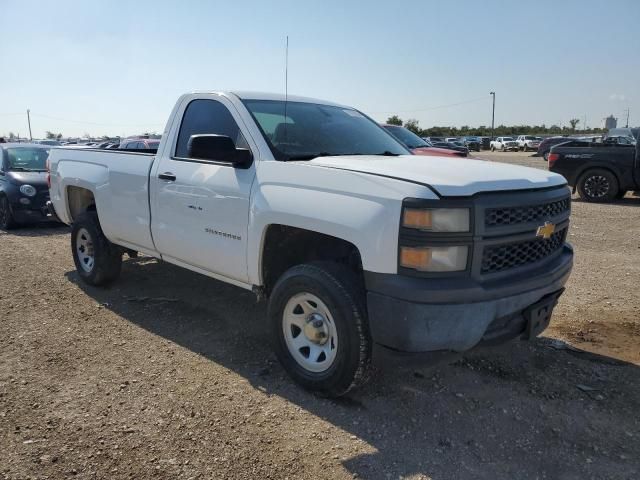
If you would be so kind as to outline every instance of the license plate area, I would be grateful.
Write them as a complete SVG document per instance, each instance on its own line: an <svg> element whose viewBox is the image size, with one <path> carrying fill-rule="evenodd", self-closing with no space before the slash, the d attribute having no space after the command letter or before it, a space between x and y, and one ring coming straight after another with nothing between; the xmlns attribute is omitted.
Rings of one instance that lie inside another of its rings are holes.
<svg viewBox="0 0 640 480"><path fill-rule="evenodd" d="M524 339L532 339L536 337L546 329L550 322L554 307L557 305L559 297L564 293L564 288L544 297L539 301L527 308L523 313L526 320L526 328L524 334Z"/></svg>

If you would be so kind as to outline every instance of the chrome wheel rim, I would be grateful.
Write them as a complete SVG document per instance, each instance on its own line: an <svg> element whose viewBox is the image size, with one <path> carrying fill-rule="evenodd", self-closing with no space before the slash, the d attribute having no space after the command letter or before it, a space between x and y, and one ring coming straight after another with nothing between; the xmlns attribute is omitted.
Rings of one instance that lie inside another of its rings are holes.
<svg viewBox="0 0 640 480"><path fill-rule="evenodd" d="M290 353L297 363L306 370L316 373L321 373L329 369L335 360L338 346L338 339L336 326L330 311L326 305L316 296L307 292L302 292L290 298L283 311L283 331L285 342Z"/></svg>
<svg viewBox="0 0 640 480"><path fill-rule="evenodd" d="M604 197L608 194L610 187L609 181L605 176L599 175L593 175L586 179L584 186L585 191L590 197L595 198L600 198Z"/></svg>
<svg viewBox="0 0 640 480"><path fill-rule="evenodd" d="M76 237L76 253L80 266L85 272L89 273L92 271L95 261L93 241L88 231L84 228L80 228Z"/></svg>

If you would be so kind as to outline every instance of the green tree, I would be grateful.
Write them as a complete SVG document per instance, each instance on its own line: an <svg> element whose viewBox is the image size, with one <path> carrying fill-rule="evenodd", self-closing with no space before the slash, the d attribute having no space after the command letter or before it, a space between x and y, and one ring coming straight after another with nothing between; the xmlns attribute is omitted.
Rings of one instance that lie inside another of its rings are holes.
<svg viewBox="0 0 640 480"><path fill-rule="evenodd" d="M63 136L62 133L58 133L56 136L57 141L58 140L61 140Z"/></svg>
<svg viewBox="0 0 640 480"><path fill-rule="evenodd" d="M9 132L9 138L10 140L14 140L16 137L16 136L13 132Z"/></svg>
<svg viewBox="0 0 640 480"><path fill-rule="evenodd" d="M571 126L571 130L574 131L575 131L577 126L580 121L578 118L573 118L569 120L569 122Z"/></svg>
<svg viewBox="0 0 640 480"><path fill-rule="evenodd" d="M403 125L403 121L396 115L394 115L388 118L386 123L390 125L396 125L401 126Z"/></svg>
<svg viewBox="0 0 640 480"><path fill-rule="evenodd" d="M55 134L54 133L50 131L46 131L46 139L53 139L55 138Z"/></svg>
<svg viewBox="0 0 640 480"><path fill-rule="evenodd" d="M422 132L419 126L419 121L416 119L408 119L404 124L405 128L406 128L417 135L420 135Z"/></svg>

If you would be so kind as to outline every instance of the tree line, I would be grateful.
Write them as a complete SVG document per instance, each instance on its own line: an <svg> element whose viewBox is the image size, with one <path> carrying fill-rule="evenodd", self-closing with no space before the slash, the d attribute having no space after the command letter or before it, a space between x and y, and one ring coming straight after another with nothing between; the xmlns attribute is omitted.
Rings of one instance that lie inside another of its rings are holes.
<svg viewBox="0 0 640 480"><path fill-rule="evenodd" d="M419 136L424 137L440 137L444 136L448 137L469 136L492 136L491 127L482 125L478 127L463 126L459 127L439 126L435 126L428 128L421 128L417 119L408 119L404 121L395 114L387 119L387 124L403 126ZM514 125L510 126L500 125L496 126L493 132L493 136L536 135L549 135L572 134L578 132L587 134L598 134L606 132L601 128L592 128L585 130L579 130L578 127L580 120L576 118L570 120L569 126L561 126L556 125L546 126L545 124L539 125Z"/></svg>

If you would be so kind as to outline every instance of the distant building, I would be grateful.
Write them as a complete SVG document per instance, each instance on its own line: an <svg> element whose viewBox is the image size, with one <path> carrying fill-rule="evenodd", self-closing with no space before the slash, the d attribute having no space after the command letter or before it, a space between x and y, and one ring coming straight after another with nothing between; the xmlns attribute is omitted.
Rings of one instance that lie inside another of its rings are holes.
<svg viewBox="0 0 640 480"><path fill-rule="evenodd" d="M603 127L606 131L607 130L613 129L617 127L617 118L613 117L613 115L609 115L611 116L605 118L603 121Z"/></svg>

